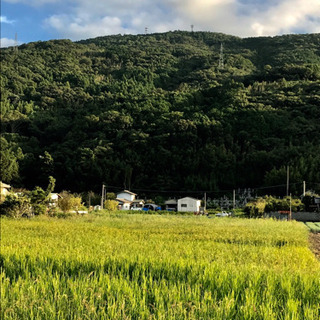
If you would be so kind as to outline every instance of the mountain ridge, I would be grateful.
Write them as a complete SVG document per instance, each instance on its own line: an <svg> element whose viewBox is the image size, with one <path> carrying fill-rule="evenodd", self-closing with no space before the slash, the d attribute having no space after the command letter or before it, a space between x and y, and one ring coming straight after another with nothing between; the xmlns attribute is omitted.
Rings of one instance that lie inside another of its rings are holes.
<svg viewBox="0 0 320 320"><path fill-rule="evenodd" d="M291 167L291 179L293 183L305 180L312 182L317 190L320 179L319 115L320 95L320 34L249 38L240 38L219 33L175 31L161 34L108 36L74 42L67 40L54 40L20 45L16 53L12 48L1 49L1 87L2 91L1 104L1 179L23 187L45 184L49 174L57 178L57 188L78 191L98 190L102 182L112 185L135 188L167 190L216 190L249 186L265 186L285 183L286 165ZM223 46L224 69L219 68L221 42Z"/></svg>

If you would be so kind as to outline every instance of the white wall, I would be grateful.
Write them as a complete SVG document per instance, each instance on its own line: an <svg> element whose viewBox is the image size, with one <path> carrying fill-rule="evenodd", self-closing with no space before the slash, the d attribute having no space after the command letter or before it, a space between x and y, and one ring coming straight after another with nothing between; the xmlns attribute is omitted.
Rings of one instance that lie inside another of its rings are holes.
<svg viewBox="0 0 320 320"><path fill-rule="evenodd" d="M197 200L192 198L187 197L178 200L178 211L185 212L200 212L201 200Z"/></svg>
<svg viewBox="0 0 320 320"><path fill-rule="evenodd" d="M124 203L122 206L121 210L130 210L130 203Z"/></svg>
<svg viewBox="0 0 320 320"><path fill-rule="evenodd" d="M117 198L123 199L131 201L135 200L135 195L130 194L126 192L121 192L117 194Z"/></svg>

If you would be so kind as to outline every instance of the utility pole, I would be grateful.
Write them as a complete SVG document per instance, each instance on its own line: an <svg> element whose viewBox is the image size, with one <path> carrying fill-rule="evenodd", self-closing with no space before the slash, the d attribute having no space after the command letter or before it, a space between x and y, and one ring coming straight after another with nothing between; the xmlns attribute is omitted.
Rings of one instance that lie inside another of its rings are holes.
<svg viewBox="0 0 320 320"><path fill-rule="evenodd" d="M289 196L289 166L287 166L287 188L286 195Z"/></svg>
<svg viewBox="0 0 320 320"><path fill-rule="evenodd" d="M292 200L291 202L292 198L291 193L290 194L290 205L289 216L289 220L292 220L292 202L291 204Z"/></svg>
<svg viewBox="0 0 320 320"><path fill-rule="evenodd" d="M303 181L303 197L305 197L306 189L306 183L307 182Z"/></svg>
<svg viewBox="0 0 320 320"><path fill-rule="evenodd" d="M204 214L206 210L206 191L204 194Z"/></svg>
<svg viewBox="0 0 320 320"><path fill-rule="evenodd" d="M233 193L233 209L235 209L236 205L236 191L234 188Z"/></svg>
<svg viewBox="0 0 320 320"><path fill-rule="evenodd" d="M105 191L105 186L103 183L102 187L101 202L101 209L102 211L104 207L104 203Z"/></svg>

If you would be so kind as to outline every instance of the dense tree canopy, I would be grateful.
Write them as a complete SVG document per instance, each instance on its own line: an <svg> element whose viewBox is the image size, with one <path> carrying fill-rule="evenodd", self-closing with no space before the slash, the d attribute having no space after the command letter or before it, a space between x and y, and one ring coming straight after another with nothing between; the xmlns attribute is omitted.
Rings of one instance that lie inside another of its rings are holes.
<svg viewBox="0 0 320 320"><path fill-rule="evenodd" d="M11 48L1 49L1 180L23 187L32 188L36 185L45 186L49 175L57 179L57 188L80 192L99 189L102 182L110 186L132 188L166 190L215 190L251 186L275 185L285 183L286 165L291 167L291 182L305 181L320 183L320 34L251 38L245 39L209 32L176 32L163 34L111 36L76 42L57 40L24 44L16 51ZM221 42L224 48L224 68L218 68Z"/></svg>

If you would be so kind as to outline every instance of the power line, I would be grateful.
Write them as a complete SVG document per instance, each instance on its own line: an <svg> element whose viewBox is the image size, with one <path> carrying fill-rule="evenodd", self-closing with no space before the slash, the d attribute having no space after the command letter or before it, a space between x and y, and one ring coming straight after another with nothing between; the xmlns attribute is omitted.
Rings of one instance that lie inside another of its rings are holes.
<svg viewBox="0 0 320 320"><path fill-rule="evenodd" d="M233 189L217 190L166 190L152 189L148 189L132 188L133 191L147 192L152 193L195 193L193 194L200 193L224 193L233 192L234 188ZM248 189L257 191L258 190L262 190L274 188L286 187L288 185L286 184L279 184L281 185L277 185L258 187L236 188L241 190ZM122 187L116 186L112 186L108 185L109 190L111 188L122 190L124 188ZM298 182L296 183L292 183L288 184L291 186L298 185L299 185L303 182ZM311 184L316 184L320 185L320 183L308 183Z"/></svg>

